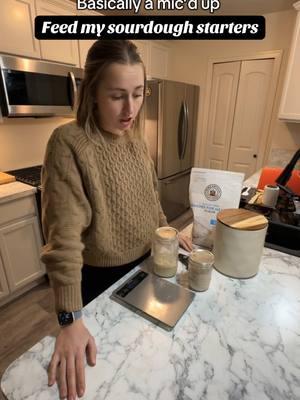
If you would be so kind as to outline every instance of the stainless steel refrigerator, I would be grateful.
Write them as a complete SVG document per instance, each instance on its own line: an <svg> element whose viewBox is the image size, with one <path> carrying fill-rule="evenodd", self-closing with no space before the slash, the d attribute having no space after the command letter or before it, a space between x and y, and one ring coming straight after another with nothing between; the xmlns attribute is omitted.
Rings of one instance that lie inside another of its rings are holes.
<svg viewBox="0 0 300 400"><path fill-rule="evenodd" d="M197 115L199 96L199 86L164 80L147 80L145 108L145 139L147 143L156 168L159 184L159 194L162 207L169 221L173 220L189 208L189 184L191 168L193 167L195 147Z"/></svg>

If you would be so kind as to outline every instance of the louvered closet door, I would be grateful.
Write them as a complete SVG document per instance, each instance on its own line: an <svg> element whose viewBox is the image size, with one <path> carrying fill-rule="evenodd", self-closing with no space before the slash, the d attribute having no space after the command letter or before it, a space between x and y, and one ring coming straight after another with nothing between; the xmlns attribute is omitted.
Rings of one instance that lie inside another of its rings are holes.
<svg viewBox="0 0 300 400"><path fill-rule="evenodd" d="M241 64L238 60L237 62L219 63L214 64L213 69L213 74L208 124L207 141L207 148L205 165L207 168L227 170L228 159L231 139L235 108Z"/></svg>
<svg viewBox="0 0 300 400"><path fill-rule="evenodd" d="M255 60L243 61L241 71L236 105L234 122L228 164L228 170L240 172L244 172L246 178L252 174L257 170L257 159L262 156L261 152L264 152L267 133L271 116L273 102L275 94L275 90L271 84L271 80L274 66L274 59L263 59L261 60Z"/></svg>

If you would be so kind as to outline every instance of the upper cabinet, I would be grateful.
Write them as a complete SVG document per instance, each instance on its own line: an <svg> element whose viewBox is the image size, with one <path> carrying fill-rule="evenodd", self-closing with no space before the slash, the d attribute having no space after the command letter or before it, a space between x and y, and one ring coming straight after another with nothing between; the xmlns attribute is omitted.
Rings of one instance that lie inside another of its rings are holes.
<svg viewBox="0 0 300 400"><path fill-rule="evenodd" d="M14 55L35 58L78 66L84 68L87 52L95 40L36 40L34 36L34 20L37 15L76 15L80 16L85 15L94 15L98 16L102 14L95 11L78 11L76 8L76 2L69 0L1 0L0 27L0 53L6 53ZM146 68L147 76L157 78L166 79L168 74L169 47L157 41L139 40L134 41L137 46Z"/></svg>
<svg viewBox="0 0 300 400"><path fill-rule="evenodd" d="M165 79L166 77L167 79L168 71L168 67L169 49L165 46L155 43L157 42L152 42L154 43L151 43L150 51L150 55L149 72L152 77Z"/></svg>
<svg viewBox="0 0 300 400"><path fill-rule="evenodd" d="M92 45L96 40L78 40L79 51L80 65L81 68L84 68L85 64L86 58L88 51ZM96 16L103 15L95 11L77 11L77 15L80 16L89 15Z"/></svg>
<svg viewBox="0 0 300 400"><path fill-rule="evenodd" d="M0 27L0 52L36 58L40 58L40 52L39 41L34 38L35 0L1 0Z"/></svg>
<svg viewBox="0 0 300 400"><path fill-rule="evenodd" d="M279 118L285 120L292 122L300 122L300 103L299 99L300 87L300 19L300 0L293 5L297 11L297 17L290 52L286 75L284 85L281 101L279 113Z"/></svg>
<svg viewBox="0 0 300 400"><path fill-rule="evenodd" d="M147 75L149 77L157 78L166 79L168 74L168 69L169 47L150 41L137 40L132 42L134 42L138 48L140 54L145 66Z"/></svg>
<svg viewBox="0 0 300 400"><path fill-rule="evenodd" d="M42 59L47 60L70 64L74 65L79 66L79 57L77 40L40 40L41 52ZM71 3L65 0L37 0L36 4L37 6L37 15L76 15L76 7L75 3Z"/></svg>
<svg viewBox="0 0 300 400"><path fill-rule="evenodd" d="M84 68L85 64L86 58L88 51L92 45L95 41L96 40L80 40L78 41L79 47L80 65L81 68Z"/></svg>

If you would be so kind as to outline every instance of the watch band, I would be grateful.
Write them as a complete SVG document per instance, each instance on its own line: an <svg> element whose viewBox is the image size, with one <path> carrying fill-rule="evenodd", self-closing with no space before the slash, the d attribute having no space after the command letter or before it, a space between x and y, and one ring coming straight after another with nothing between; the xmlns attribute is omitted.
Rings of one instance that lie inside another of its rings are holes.
<svg viewBox="0 0 300 400"><path fill-rule="evenodd" d="M76 320L80 319L82 316L82 310L77 310L79 311L74 311L73 314L73 319Z"/></svg>

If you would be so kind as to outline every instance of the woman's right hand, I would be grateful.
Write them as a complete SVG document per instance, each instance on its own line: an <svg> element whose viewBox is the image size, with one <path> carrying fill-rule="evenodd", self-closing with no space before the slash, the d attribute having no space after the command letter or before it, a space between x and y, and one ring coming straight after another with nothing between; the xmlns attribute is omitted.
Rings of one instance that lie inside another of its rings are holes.
<svg viewBox="0 0 300 400"><path fill-rule="evenodd" d="M83 396L85 389L85 370L84 372L85 355L87 359L87 363L93 367L96 363L96 355L97 351L94 338L91 335L81 319L75 321L70 325L62 328L56 340L55 349L48 370L48 385L51 386L57 381L59 389L60 399L76 400L76 393L79 398Z"/></svg>

